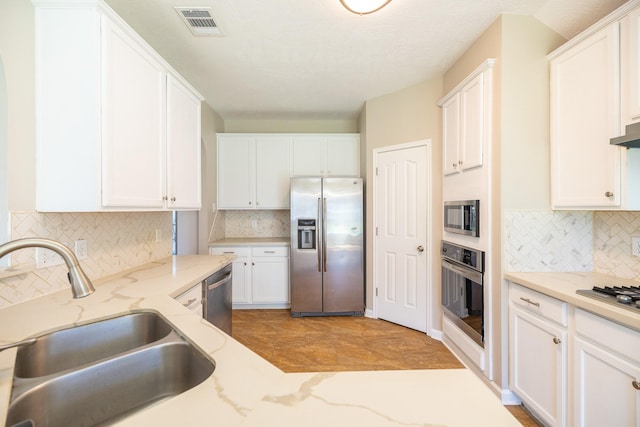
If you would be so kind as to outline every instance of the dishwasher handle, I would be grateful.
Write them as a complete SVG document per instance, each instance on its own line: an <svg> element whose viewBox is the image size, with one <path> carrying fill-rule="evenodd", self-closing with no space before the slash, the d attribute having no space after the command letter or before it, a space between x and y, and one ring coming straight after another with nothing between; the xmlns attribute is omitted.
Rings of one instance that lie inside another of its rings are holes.
<svg viewBox="0 0 640 427"><path fill-rule="evenodd" d="M222 285L227 282L231 279L231 272L229 272L220 280L213 283L209 283L209 279L205 281L205 286L206 286L208 290L212 290Z"/></svg>

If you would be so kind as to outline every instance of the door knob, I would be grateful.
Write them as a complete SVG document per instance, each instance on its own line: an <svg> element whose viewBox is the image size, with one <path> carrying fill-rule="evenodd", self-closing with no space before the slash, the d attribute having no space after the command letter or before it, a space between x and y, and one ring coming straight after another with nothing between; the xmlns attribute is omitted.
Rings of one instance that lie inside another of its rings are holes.
<svg viewBox="0 0 640 427"><path fill-rule="evenodd" d="M606 192L605 193L605 197L609 197L609 198L614 196L614 193L613 193L609 191L608 191Z"/></svg>
<svg viewBox="0 0 640 427"><path fill-rule="evenodd" d="M418 246L417 248L418 252L422 252L424 251L424 247L422 246Z"/></svg>

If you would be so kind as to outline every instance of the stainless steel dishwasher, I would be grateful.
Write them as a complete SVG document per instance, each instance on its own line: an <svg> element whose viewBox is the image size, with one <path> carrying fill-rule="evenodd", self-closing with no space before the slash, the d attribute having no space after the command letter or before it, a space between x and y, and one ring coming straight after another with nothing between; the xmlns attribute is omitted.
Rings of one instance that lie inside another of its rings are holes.
<svg viewBox="0 0 640 427"><path fill-rule="evenodd" d="M230 264L205 279L203 284L204 294L204 318L211 323L229 335L231 335L232 331L232 266Z"/></svg>

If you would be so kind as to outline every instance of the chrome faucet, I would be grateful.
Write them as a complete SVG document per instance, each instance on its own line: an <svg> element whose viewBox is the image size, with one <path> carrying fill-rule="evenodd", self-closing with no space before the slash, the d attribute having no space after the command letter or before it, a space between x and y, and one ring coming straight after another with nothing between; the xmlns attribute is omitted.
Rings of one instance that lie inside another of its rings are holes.
<svg viewBox="0 0 640 427"><path fill-rule="evenodd" d="M80 266L75 254L66 246L56 241L42 238L24 238L10 241L0 246L0 258L16 250L31 247L39 247L51 250L60 255L66 264L68 269L68 279L71 285L73 296L75 298L81 298L90 295L95 290L90 280Z"/></svg>

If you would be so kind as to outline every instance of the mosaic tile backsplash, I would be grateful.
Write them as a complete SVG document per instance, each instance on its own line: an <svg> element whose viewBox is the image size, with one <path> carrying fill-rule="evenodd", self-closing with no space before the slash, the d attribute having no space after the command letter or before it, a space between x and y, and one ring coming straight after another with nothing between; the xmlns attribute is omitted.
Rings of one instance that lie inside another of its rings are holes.
<svg viewBox="0 0 640 427"><path fill-rule="evenodd" d="M224 222L224 238L231 238L272 237L290 237L290 210L229 210L224 212L222 217L218 216L215 221L220 220Z"/></svg>
<svg viewBox="0 0 640 427"><path fill-rule="evenodd" d="M505 220L505 271L519 272L580 271L593 271L593 212L581 211L506 211L504 216Z"/></svg>
<svg viewBox="0 0 640 427"><path fill-rule="evenodd" d="M505 271L592 271L640 281L640 258L631 255L631 236L640 236L640 212L590 211L507 211L504 216L505 220Z"/></svg>
<svg viewBox="0 0 640 427"><path fill-rule="evenodd" d="M94 280L113 274L171 255L172 249L172 212L125 212L103 213L54 213L16 212L11 214L11 239L30 237L43 237L59 241L72 248L75 240L86 240L88 244L88 258L80 261L81 266L90 278ZM67 271L65 264L47 268L35 269L35 249L28 248L12 252L12 269L25 270L25 273L7 277L7 272L0 271L0 307L6 306L47 294L69 286L66 275ZM156 230L160 230L160 241L156 243Z"/></svg>
<svg viewBox="0 0 640 427"><path fill-rule="evenodd" d="M640 237L640 212L616 212L604 211L594 213L594 237L595 241L594 256L594 271L628 279L640 280L640 258L631 254L631 237Z"/></svg>

